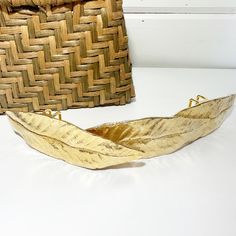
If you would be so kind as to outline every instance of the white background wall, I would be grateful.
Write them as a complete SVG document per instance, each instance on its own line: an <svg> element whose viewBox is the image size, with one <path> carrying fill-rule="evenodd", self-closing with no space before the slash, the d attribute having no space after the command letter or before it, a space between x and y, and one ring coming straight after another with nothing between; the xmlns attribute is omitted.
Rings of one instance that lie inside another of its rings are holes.
<svg viewBox="0 0 236 236"><path fill-rule="evenodd" d="M236 0L123 0L127 27L129 35L131 54L134 66L180 67L207 68L236 68Z"/></svg>

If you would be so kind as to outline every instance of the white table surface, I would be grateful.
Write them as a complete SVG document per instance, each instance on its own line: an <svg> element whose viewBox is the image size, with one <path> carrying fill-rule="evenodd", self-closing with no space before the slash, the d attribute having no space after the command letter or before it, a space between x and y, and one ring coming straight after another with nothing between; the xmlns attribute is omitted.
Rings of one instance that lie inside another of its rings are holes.
<svg viewBox="0 0 236 236"><path fill-rule="evenodd" d="M111 169L99 171L93 171L70 165L42 154L28 147L20 137L14 134L5 116L0 116L0 236L7 236L68 236L186 236L236 236L236 108L231 115L225 122L222 127L212 134L188 146L173 154L148 160L143 160ZM236 93L236 70L165 69L145 68L135 68L133 72L137 95L136 101L126 106L63 111L63 119L85 128L107 122L125 120L151 116L161 116L172 115L187 106L189 98L199 94L212 98Z"/></svg>

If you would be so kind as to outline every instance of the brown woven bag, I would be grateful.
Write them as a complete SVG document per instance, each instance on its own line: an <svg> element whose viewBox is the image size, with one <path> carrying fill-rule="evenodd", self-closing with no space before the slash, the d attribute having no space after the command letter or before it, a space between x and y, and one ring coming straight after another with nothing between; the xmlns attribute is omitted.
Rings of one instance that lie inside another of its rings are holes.
<svg viewBox="0 0 236 236"><path fill-rule="evenodd" d="M131 66L128 53L128 41L122 8L122 0L98 0L94 1L64 0L0 0L0 115L8 110L17 111L38 111L47 109L58 110L71 108L90 107L113 104L117 105L129 103L134 93L131 75Z"/></svg>

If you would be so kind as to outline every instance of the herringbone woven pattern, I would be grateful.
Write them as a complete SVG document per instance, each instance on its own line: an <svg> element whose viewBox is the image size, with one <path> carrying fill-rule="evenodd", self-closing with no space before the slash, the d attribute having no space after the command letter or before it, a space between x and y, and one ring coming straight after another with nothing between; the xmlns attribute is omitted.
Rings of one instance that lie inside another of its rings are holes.
<svg viewBox="0 0 236 236"><path fill-rule="evenodd" d="M50 5L36 7L10 7L5 4L7 0L0 0L1 4L0 11L0 114L8 110L19 111L38 111L48 109L59 110L63 109L115 104L118 105L130 102L134 94L131 76L131 66L128 55L128 42L123 15L121 0L100 0L83 3L78 2L66 4L54 7ZM15 1L17 6L19 2L24 0Z"/></svg>

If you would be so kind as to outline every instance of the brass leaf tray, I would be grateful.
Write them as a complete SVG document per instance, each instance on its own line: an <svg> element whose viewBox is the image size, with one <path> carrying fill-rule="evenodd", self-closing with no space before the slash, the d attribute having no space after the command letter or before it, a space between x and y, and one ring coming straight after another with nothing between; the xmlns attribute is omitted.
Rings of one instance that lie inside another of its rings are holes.
<svg viewBox="0 0 236 236"><path fill-rule="evenodd" d="M235 95L229 96L212 100L206 100L201 96L190 100L189 108L183 110L172 117L155 117L109 124L104 124L100 126L84 130L68 122L57 119L49 112L42 114L18 112L6 112L15 131L22 136L28 145L37 150L48 155L65 161L71 164L90 169L101 169L143 158L155 157L173 152L200 138L209 134L221 126L234 103ZM198 104L192 106L194 101Z"/></svg>

